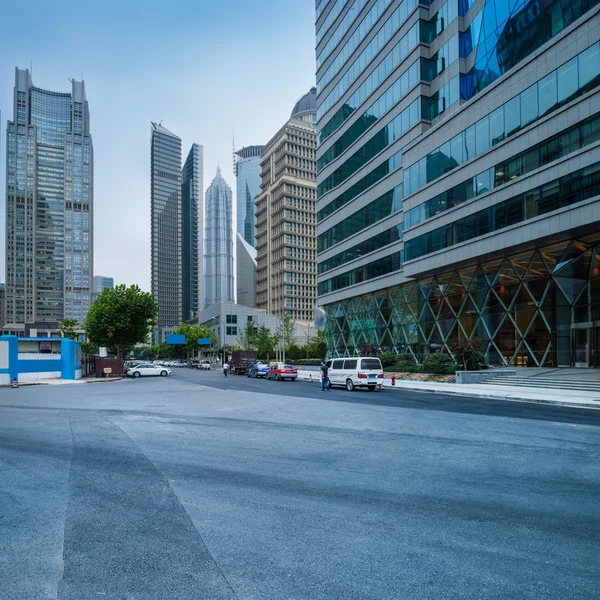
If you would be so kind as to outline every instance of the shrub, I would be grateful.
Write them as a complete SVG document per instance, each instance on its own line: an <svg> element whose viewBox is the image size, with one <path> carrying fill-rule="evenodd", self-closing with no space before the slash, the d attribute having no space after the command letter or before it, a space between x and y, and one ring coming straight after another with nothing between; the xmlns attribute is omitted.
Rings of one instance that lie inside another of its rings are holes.
<svg viewBox="0 0 600 600"><path fill-rule="evenodd" d="M395 352L391 351L384 351L379 355L383 368L395 366L398 360L398 356Z"/></svg>
<svg viewBox="0 0 600 600"><path fill-rule="evenodd" d="M427 355L423 361L423 372L442 375L453 374L456 370L456 366L451 356L441 353L434 353Z"/></svg>
<svg viewBox="0 0 600 600"><path fill-rule="evenodd" d="M411 353L404 353L397 356L397 360L398 366L402 368L407 366L414 365L415 365L415 361Z"/></svg>
<svg viewBox="0 0 600 600"><path fill-rule="evenodd" d="M423 371L423 366L421 365L411 364L413 365L407 365L402 368L403 371L410 373L422 373Z"/></svg>
<svg viewBox="0 0 600 600"><path fill-rule="evenodd" d="M484 355L478 351L478 342L477 338L472 340L461 340L455 343L451 348L452 353L462 369L469 371L480 370L487 368Z"/></svg>
<svg viewBox="0 0 600 600"><path fill-rule="evenodd" d="M378 355L378 349L377 345L369 342L364 341L359 344L360 356L365 357L373 357Z"/></svg>

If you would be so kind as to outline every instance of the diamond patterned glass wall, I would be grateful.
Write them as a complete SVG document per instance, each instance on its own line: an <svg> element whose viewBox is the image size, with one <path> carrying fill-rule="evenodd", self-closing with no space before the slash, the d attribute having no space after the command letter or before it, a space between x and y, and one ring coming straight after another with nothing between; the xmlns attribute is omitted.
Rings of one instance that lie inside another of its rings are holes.
<svg viewBox="0 0 600 600"><path fill-rule="evenodd" d="M544 367L568 366L587 361L586 366L596 366L596 340L600 341L600 234L591 237L569 240L502 258L477 264L326 306L327 326L325 333L329 356L355 356L362 341L376 344L380 349L412 354L418 362L432 352L449 352L455 342L462 339L476 339L491 365ZM584 350L576 345L574 333L586 328L590 330Z"/></svg>

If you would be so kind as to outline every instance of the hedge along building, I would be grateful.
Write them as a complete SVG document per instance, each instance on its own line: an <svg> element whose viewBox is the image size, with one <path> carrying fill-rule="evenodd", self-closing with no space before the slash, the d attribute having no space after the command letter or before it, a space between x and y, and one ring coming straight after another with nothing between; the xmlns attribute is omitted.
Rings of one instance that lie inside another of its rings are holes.
<svg viewBox="0 0 600 600"><path fill-rule="evenodd" d="M354 355L363 340L397 352L411 352L418 361L433 351L447 351L458 339L477 338L490 364L540 366L597 366L600 359L600 46L600 22L598 0L529 2L448 0L421 4L414 0L389 0L342 2L328 1L317 8L318 256L318 298L327 315L326 342L332 356Z"/></svg>

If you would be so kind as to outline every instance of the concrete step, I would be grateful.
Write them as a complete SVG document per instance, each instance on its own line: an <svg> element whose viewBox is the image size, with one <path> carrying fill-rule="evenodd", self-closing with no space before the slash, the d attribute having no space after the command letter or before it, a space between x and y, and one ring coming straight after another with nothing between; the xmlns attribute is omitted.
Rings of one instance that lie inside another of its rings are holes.
<svg viewBox="0 0 600 600"><path fill-rule="evenodd" d="M541 377L531 378L521 378L506 376L495 376L484 382L489 385L503 385L517 387L542 388L567 388L572 390L600 392L600 383L596 382L574 381L568 381L561 379L542 379Z"/></svg>

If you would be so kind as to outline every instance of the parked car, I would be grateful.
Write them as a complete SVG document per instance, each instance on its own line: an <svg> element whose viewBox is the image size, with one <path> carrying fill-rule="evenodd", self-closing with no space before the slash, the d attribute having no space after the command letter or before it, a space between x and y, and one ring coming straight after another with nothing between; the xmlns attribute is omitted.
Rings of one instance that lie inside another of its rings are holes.
<svg viewBox="0 0 600 600"><path fill-rule="evenodd" d="M384 377L382 366L379 358L366 357L360 358L333 359L327 362L329 369L328 375L331 386L344 386L348 391L352 391L357 387L366 387L371 391L375 391L377 386L381 384Z"/></svg>
<svg viewBox="0 0 600 600"><path fill-rule="evenodd" d="M127 369L126 374L129 378L130 377L138 378L142 376L161 376L165 377L171 374L171 369L162 366L154 365L150 363L143 363Z"/></svg>
<svg viewBox="0 0 600 600"><path fill-rule="evenodd" d="M298 371L290 365L285 365L281 363L273 366L268 369L266 375L266 379L274 379L280 381L280 380L289 379L295 381L298 375Z"/></svg>
<svg viewBox="0 0 600 600"><path fill-rule="evenodd" d="M201 362L200 360L199 369L202 370L210 370L212 365L211 366L211 362L208 360L202 360Z"/></svg>
<svg viewBox="0 0 600 600"><path fill-rule="evenodd" d="M254 378L261 377L266 377L269 369L269 365L265 363L255 363L248 371L246 376Z"/></svg>
<svg viewBox="0 0 600 600"><path fill-rule="evenodd" d="M180 368L182 367L186 367L187 365L188 364L182 361L174 361L171 366L174 367Z"/></svg>

